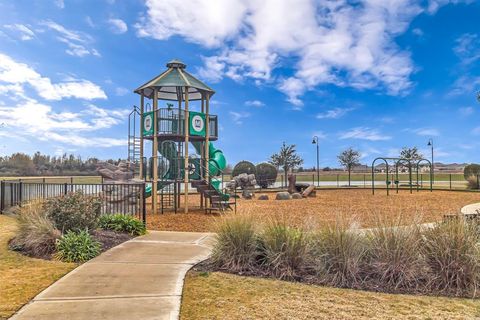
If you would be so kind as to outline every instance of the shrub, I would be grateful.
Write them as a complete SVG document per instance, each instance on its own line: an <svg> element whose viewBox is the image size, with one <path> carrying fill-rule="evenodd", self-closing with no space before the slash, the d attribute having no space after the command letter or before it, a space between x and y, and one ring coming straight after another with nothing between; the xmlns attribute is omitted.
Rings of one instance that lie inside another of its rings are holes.
<svg viewBox="0 0 480 320"><path fill-rule="evenodd" d="M56 228L64 232L71 230L76 230L95 229L101 210L101 198L94 196L87 196L81 191L75 191L64 196L48 199L45 206L48 216L53 222Z"/></svg>
<svg viewBox="0 0 480 320"><path fill-rule="evenodd" d="M477 228L474 224L466 222L462 219L454 219L447 222L439 224L431 229L424 232L424 237L423 252L427 260L428 265L431 271L430 290L435 292L458 296L468 296L473 297L477 296L477 291L480 287L480 240Z"/></svg>
<svg viewBox="0 0 480 320"><path fill-rule="evenodd" d="M42 203L33 203L20 209L18 220L19 226L17 236L11 241L10 246L11 249L24 251L26 254L37 257L45 257L51 254L55 251L55 245L56 241L61 235L60 231L56 229L52 222L48 218L44 211Z"/></svg>
<svg viewBox="0 0 480 320"><path fill-rule="evenodd" d="M368 236L369 244L369 272L370 278L374 280L375 287L379 288L383 291L395 291L399 289L418 289L423 284L427 277L427 268L425 260L420 251L422 239L419 228L416 224L405 227L398 220L398 223L388 225L383 223L379 224Z"/></svg>
<svg viewBox="0 0 480 320"><path fill-rule="evenodd" d="M107 215L102 215L99 219L98 226L105 230L111 230L119 232L125 232L135 236L138 235L142 235L146 233L146 229L145 225L141 221L130 215L116 214L109 214Z"/></svg>
<svg viewBox="0 0 480 320"><path fill-rule="evenodd" d="M262 265L266 267L272 274L272 275L281 279L293 279L297 277L304 268L307 260L308 244L305 233L301 229L290 227L281 222L273 222L266 226L261 236L262 252Z"/></svg>
<svg viewBox="0 0 480 320"><path fill-rule="evenodd" d="M100 252L101 245L91 237L91 235L85 230L79 232L69 231L60 238L57 242L57 251L54 257L65 262L85 262L97 256Z"/></svg>
<svg viewBox="0 0 480 320"><path fill-rule="evenodd" d="M263 188L268 188L268 186L273 184L276 180L277 176L277 171L276 167L271 164L267 163L260 163L256 165L256 176L257 184Z"/></svg>
<svg viewBox="0 0 480 320"><path fill-rule="evenodd" d="M236 164L232 172L232 177L235 177L243 173L250 174L255 174L256 171L255 166L254 164L248 161L240 161L240 162Z"/></svg>
<svg viewBox="0 0 480 320"><path fill-rule="evenodd" d="M254 228L254 221L249 217L240 215L234 217L225 219L218 225L216 237L216 242L213 248L211 258L212 264L218 268L234 272L239 272L251 270L255 267L258 254L258 246L257 237Z"/></svg>
<svg viewBox="0 0 480 320"><path fill-rule="evenodd" d="M464 176L465 180L468 180L471 176L475 176L480 175L480 165L478 164L470 164L464 167Z"/></svg>
<svg viewBox="0 0 480 320"><path fill-rule="evenodd" d="M315 237L315 248L312 253L317 265L315 265L319 283L322 283L339 287L351 287L349 288L359 287L363 284L364 276L363 270L367 251L367 247L364 236L355 231L351 231L341 224L338 224L333 227L325 229L318 233Z"/></svg>
<svg viewBox="0 0 480 320"><path fill-rule="evenodd" d="M479 183L479 179L474 175L471 176L467 178L468 188L474 190L474 189L478 189L480 188Z"/></svg>

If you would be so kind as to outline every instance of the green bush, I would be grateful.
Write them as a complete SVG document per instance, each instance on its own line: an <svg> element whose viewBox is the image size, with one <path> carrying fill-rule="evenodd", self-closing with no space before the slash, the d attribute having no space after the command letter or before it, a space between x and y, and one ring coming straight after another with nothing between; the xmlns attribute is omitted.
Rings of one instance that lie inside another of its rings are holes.
<svg viewBox="0 0 480 320"><path fill-rule="evenodd" d="M477 227L472 223L465 222L463 219L455 219L450 221L436 225L434 228L424 231L424 242L422 248L431 272L431 278L429 282L429 290L433 292L459 296L477 297L480 287L480 239Z"/></svg>
<svg viewBox="0 0 480 320"><path fill-rule="evenodd" d="M479 183L479 178L476 178L478 177L473 175L469 177L468 177L467 181L468 185L468 189L475 190L480 188Z"/></svg>
<svg viewBox="0 0 480 320"><path fill-rule="evenodd" d="M233 169L232 173L232 177L235 177L243 173L250 174L254 174L256 173L256 169L254 164L248 161L239 161L241 162L237 163Z"/></svg>
<svg viewBox="0 0 480 320"><path fill-rule="evenodd" d="M308 243L305 233L301 229L290 227L282 222L271 222L265 229L261 235L262 251L262 265L268 269L272 275L281 279L294 279L302 272L305 267L305 262L307 261Z"/></svg>
<svg viewBox="0 0 480 320"><path fill-rule="evenodd" d="M465 180L467 180L471 177L473 176L475 177L478 175L480 175L480 165L478 164L470 164L464 167L464 176Z"/></svg>
<svg viewBox="0 0 480 320"><path fill-rule="evenodd" d="M21 250L29 255L37 257L45 257L53 253L56 247L56 241L61 235L60 231L56 229L53 223L49 219L46 214L41 203L33 203L20 209L18 218L19 226L18 232L15 238L10 243L10 248L14 250Z"/></svg>
<svg viewBox="0 0 480 320"><path fill-rule="evenodd" d="M256 171L255 175L257 183L257 184L263 188L268 188L268 186L272 185L276 181L278 172L277 173L277 168L271 164L267 163L260 163L256 165Z"/></svg>
<svg viewBox="0 0 480 320"><path fill-rule="evenodd" d="M90 230L96 228L97 221L101 211L101 198L94 196L87 196L81 191L76 191L60 197L52 198L46 201L45 205L45 209L49 218L52 220L56 228L64 232L71 230L83 230L88 229Z"/></svg>
<svg viewBox="0 0 480 320"><path fill-rule="evenodd" d="M57 240L56 247L57 245L57 251L55 255L56 259L66 262L85 262L97 256L100 252L101 244L94 240L89 233L85 230L79 232L69 231Z"/></svg>
<svg viewBox="0 0 480 320"><path fill-rule="evenodd" d="M106 215L102 215L99 219L98 226L105 230L111 230L119 232L125 232L135 236L142 235L146 233L146 229L145 225L141 221L130 215L116 214L110 214Z"/></svg>
<svg viewBox="0 0 480 320"><path fill-rule="evenodd" d="M256 268L256 260L259 254L258 247L258 243L253 220L249 217L240 215L225 219L219 224L216 236L216 242L213 248L211 258L212 264L218 268L234 272L250 271Z"/></svg>

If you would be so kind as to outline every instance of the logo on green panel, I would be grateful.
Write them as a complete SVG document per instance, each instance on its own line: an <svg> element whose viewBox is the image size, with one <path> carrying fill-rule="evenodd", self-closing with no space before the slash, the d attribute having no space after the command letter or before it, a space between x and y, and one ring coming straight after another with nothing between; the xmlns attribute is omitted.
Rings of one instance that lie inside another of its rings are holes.
<svg viewBox="0 0 480 320"><path fill-rule="evenodd" d="M143 117L142 126L142 130L143 136L150 136L154 134L154 113L152 112L146 112L148 113L144 113Z"/></svg>
<svg viewBox="0 0 480 320"><path fill-rule="evenodd" d="M205 126L206 128L205 122L205 118L206 120L205 114L197 112L189 112L189 123L190 123L189 127L189 131L190 135L202 136L206 136L206 131Z"/></svg>

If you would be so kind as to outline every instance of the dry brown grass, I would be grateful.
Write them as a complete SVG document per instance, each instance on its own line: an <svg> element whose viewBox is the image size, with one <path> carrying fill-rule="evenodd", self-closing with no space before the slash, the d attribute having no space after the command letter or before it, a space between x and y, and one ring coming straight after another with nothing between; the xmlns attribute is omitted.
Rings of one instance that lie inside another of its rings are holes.
<svg viewBox="0 0 480 320"><path fill-rule="evenodd" d="M332 225L340 217L347 217L359 222L362 227L372 227L380 216L384 219L395 218L401 215L403 220L407 223L420 216L422 222L429 222L441 220L444 214L457 213L462 206L480 201L480 193L437 191L432 192L424 191L410 193L406 190L400 191L398 195L393 192L387 198L385 190L378 190L376 195L372 195L370 190L358 190L344 189L342 190L323 190L317 191L317 197L298 200L280 201L273 200L275 193L269 194L271 200L266 201L252 200L238 200L238 213L249 213L259 222L265 221L273 217L285 219L291 225L303 227L314 227L318 225ZM175 214L171 213L154 215L150 214L147 217L148 228L155 230L188 231L206 232L215 230L215 223L219 216L214 214L206 214L198 209L194 209L188 214L181 213ZM199 206L198 196L190 196L190 206Z"/></svg>
<svg viewBox="0 0 480 320"><path fill-rule="evenodd" d="M17 310L29 301L37 294L68 272L75 268L75 264L43 260L27 257L18 253L8 250L8 241L15 236L17 228L17 223L16 219L0 214L0 319L5 319L10 316Z"/></svg>
<svg viewBox="0 0 480 320"><path fill-rule="evenodd" d="M478 300L419 296L385 294L324 287L266 279L240 276L216 272L207 274L191 271L187 275L183 293L181 312L181 319L366 319L370 320L383 319L476 319L480 318L480 306Z"/></svg>

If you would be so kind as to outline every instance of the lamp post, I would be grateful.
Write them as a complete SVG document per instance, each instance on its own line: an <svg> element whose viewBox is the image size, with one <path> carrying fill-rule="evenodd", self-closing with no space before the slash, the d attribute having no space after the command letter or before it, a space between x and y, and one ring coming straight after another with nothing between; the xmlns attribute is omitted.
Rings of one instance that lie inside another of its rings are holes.
<svg viewBox="0 0 480 320"><path fill-rule="evenodd" d="M433 139L430 138L427 145L431 147L431 160L432 176L432 181L434 181L434 148Z"/></svg>
<svg viewBox="0 0 480 320"><path fill-rule="evenodd" d="M319 141L318 136L314 136L312 142L312 144L316 144L316 150L317 170L317 186L319 186L319 171L320 173L319 164Z"/></svg>

